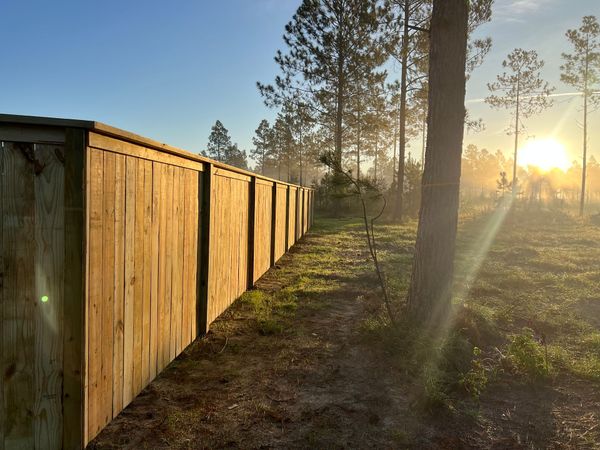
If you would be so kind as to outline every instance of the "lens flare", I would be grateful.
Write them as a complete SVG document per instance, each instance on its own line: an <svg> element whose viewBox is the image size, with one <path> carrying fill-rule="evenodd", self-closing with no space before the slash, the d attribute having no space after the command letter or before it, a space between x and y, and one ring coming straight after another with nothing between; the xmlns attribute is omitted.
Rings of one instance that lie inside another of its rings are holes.
<svg viewBox="0 0 600 450"><path fill-rule="evenodd" d="M520 150L518 157L518 164L522 167L526 167L532 166L545 172L557 169L564 171L568 170L571 165L564 146L559 142L554 139L549 138L547 139L536 139L529 142Z"/></svg>

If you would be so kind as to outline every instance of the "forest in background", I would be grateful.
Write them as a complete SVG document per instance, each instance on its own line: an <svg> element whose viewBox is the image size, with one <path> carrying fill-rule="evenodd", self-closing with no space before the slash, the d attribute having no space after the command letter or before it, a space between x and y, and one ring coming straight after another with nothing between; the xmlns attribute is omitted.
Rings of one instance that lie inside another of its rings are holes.
<svg viewBox="0 0 600 450"><path fill-rule="evenodd" d="M224 124L218 119L212 129L203 155L280 180L316 187L323 208L329 207L331 197L343 196L330 168L323 164L322 155L329 154L356 178L375 187L388 199L388 212L399 218L404 214L415 216L418 212L427 130L430 0L332 0L321 2L304 1L285 28L284 47L274 58L280 69L272 83L256 83L266 105L278 112L272 124L264 118L256 127L252 149L241 149L232 141ZM576 204L583 198L590 204L600 203L600 164L590 152L598 143L583 149L584 157L574 161L568 169L543 170L534 166L523 167L514 163L527 118L539 114L552 105L552 94L556 90L540 76L544 63L534 50L515 49L504 60L502 73L488 84L489 94L486 100L490 107L507 109L512 115L506 131L515 137L515 148L491 149L471 145L464 147L461 181L461 201L493 204L514 186L518 198L561 206ZM582 96L582 123L598 107L599 27L595 16L585 16L578 30L564 30L566 39L572 44L573 53L562 55L561 80L564 87L575 88ZM492 19L492 0L475 0L469 12L469 37L466 69L468 77L482 63L492 47L492 37L473 38L476 28ZM466 131L475 135L486 127L481 119L470 117L467 110ZM587 123L582 138L587 142Z"/></svg>

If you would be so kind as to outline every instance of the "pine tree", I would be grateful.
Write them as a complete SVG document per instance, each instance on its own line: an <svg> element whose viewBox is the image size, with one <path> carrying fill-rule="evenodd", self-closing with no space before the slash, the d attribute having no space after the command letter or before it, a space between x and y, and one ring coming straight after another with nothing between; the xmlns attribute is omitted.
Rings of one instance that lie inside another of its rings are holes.
<svg viewBox="0 0 600 450"><path fill-rule="evenodd" d="M258 169L264 176L268 160L273 157L273 131L269 123L266 119L263 119L256 130L253 139L254 148L250 152L251 157L257 162L257 171Z"/></svg>
<svg viewBox="0 0 600 450"><path fill-rule="evenodd" d="M225 152L232 144L228 131L218 119L211 129L206 150L204 154L218 161L225 161Z"/></svg>
<svg viewBox="0 0 600 450"><path fill-rule="evenodd" d="M246 151L238 149L238 143L234 143L225 148L223 155L223 162L248 171L248 166L247 155Z"/></svg>
<svg viewBox="0 0 600 450"><path fill-rule="evenodd" d="M268 106L279 106L287 99L299 99L319 117L321 122L333 130L335 155L341 167L344 136L344 120L350 92L350 87L367 74L378 69L385 61L386 57L382 27L384 11L377 0L332 0L326 1L304 0L291 21L286 25L284 39L287 49L286 54L278 50L275 60L281 71L281 75L277 76L274 85L257 84Z"/></svg>
<svg viewBox="0 0 600 450"><path fill-rule="evenodd" d="M294 146L294 142L292 132L290 126L290 117L282 113L279 113L273 127L273 148L274 158L277 169L277 179L282 180L289 181L291 176L290 161ZM285 167L286 171L284 178L282 171Z"/></svg>
<svg viewBox="0 0 600 450"><path fill-rule="evenodd" d="M493 107L514 110L514 127L513 132L515 137L512 186L513 196L516 196L518 183L517 174L517 169L519 138L521 127L521 119L539 113L553 104L549 96L553 90L541 77L540 72L544 65L543 61L538 58L537 52L520 49L514 49L502 63L506 71L497 76L497 81L488 84L488 88L492 94L484 100Z"/></svg>
<svg viewBox="0 0 600 450"><path fill-rule="evenodd" d="M422 184L422 198L413 267L408 296L408 304L416 319L435 326L444 323L451 303L451 289L454 271L455 243L458 217L460 172L465 110L464 104L466 78L465 74L468 27L468 3L464 0L434 0L431 24L429 72L429 103L427 156Z"/></svg>
<svg viewBox="0 0 600 450"><path fill-rule="evenodd" d="M398 169L396 175L396 189L394 209L394 220L402 221L403 205L403 191L406 149L409 141L408 130L410 118L418 120L423 139L423 152L422 159L424 159L427 105L427 78L429 58L429 33L432 0L391 0L395 18L391 23L393 37L389 44L392 49L391 54L401 66L398 101L399 105L398 128ZM472 39L471 36L477 27L491 20L491 7L494 0L470 0L469 5L468 30L470 36L468 41L466 70L468 74L481 64L491 47L491 38ZM469 121L467 125L480 122ZM410 105L411 101L416 101L416 105Z"/></svg>
<svg viewBox="0 0 600 450"><path fill-rule="evenodd" d="M595 16L584 16L580 29L567 31L566 35L569 41L573 46L573 53L569 54L563 53L562 57L565 63L561 66L561 80L581 92L583 99L583 157L580 202L580 215L583 215L584 211L586 190L587 160L588 122L589 107L591 103L600 104L600 96L592 96L600 81L600 26Z"/></svg>

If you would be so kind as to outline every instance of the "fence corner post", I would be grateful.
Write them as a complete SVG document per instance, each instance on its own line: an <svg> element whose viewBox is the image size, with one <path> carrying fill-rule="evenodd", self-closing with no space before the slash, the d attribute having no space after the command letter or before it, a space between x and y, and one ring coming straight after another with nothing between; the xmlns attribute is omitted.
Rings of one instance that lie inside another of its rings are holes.
<svg viewBox="0 0 600 450"><path fill-rule="evenodd" d="M206 161L199 183L199 189L200 195L198 196L200 219L198 222L200 228L198 232L200 245L198 245L197 254L197 294L196 308L197 322L197 336L205 335L208 330L209 279L210 273L209 267L210 255L210 245L212 205L211 206L212 182L214 168L212 163Z"/></svg>
<svg viewBox="0 0 600 450"><path fill-rule="evenodd" d="M255 248L255 234L256 212L256 176L252 176L250 180L249 191L248 237L248 276L247 285L249 289L254 286L254 270Z"/></svg>

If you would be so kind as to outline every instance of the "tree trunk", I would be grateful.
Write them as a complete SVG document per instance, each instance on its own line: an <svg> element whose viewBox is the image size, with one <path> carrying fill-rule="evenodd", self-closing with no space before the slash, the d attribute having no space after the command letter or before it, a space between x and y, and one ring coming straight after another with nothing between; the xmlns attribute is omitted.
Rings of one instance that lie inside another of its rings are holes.
<svg viewBox="0 0 600 450"><path fill-rule="evenodd" d="M587 127L588 105L588 99L589 91L588 93L589 63L589 57L586 51L585 61L586 59L584 78L584 108L583 115L584 113L583 128L583 150L582 173L582 179L580 203L580 209L579 213L581 217L584 214L586 187L587 165Z"/></svg>
<svg viewBox="0 0 600 450"><path fill-rule="evenodd" d="M361 158L360 160L361 152L360 154L361 134L361 110L360 99L359 101L358 117L357 126L357 139L356 143L357 163L357 173L356 178L359 182L360 181L361 173L360 168L360 164Z"/></svg>
<svg viewBox="0 0 600 450"><path fill-rule="evenodd" d="M378 175L378 130L376 130L375 141L375 145L374 164L374 181L376 182L378 178L377 173Z"/></svg>
<svg viewBox="0 0 600 450"><path fill-rule="evenodd" d="M404 18L401 57L401 74L400 97L400 108L399 115L400 119L399 130L399 144L398 167L396 194L396 202L394 212L394 220L399 222L402 221L403 209L403 196L405 165L406 137L406 115L407 93L407 73L410 30L409 26L410 14L410 0L404 0Z"/></svg>
<svg viewBox="0 0 600 450"><path fill-rule="evenodd" d="M422 196L412 276L408 296L408 304L416 319L428 325L434 326L443 324L451 305L452 287L454 271L455 244L458 216L462 146L465 114L465 73L468 15L468 2L464 0L434 0L431 25L429 81L429 98L427 147L425 167L422 183Z"/></svg>
<svg viewBox="0 0 600 450"><path fill-rule="evenodd" d="M515 135L514 148L513 167L512 190L512 194L513 198L516 197L518 189L517 168L518 153L519 133L519 124L520 102L520 75L519 73L517 83L516 107L515 124Z"/></svg>
<svg viewBox="0 0 600 450"><path fill-rule="evenodd" d="M392 184L391 186L394 191L396 188L397 177L395 176L397 175L396 168L397 152L398 138L398 128L396 122L398 121L394 121L394 126L393 147L393 151L392 174Z"/></svg>
<svg viewBox="0 0 600 450"><path fill-rule="evenodd" d="M342 158L342 142L343 124L344 102L344 83L345 85L344 76L344 63L341 55L338 60L338 74L336 98L335 132L335 155L336 161L341 168Z"/></svg>

